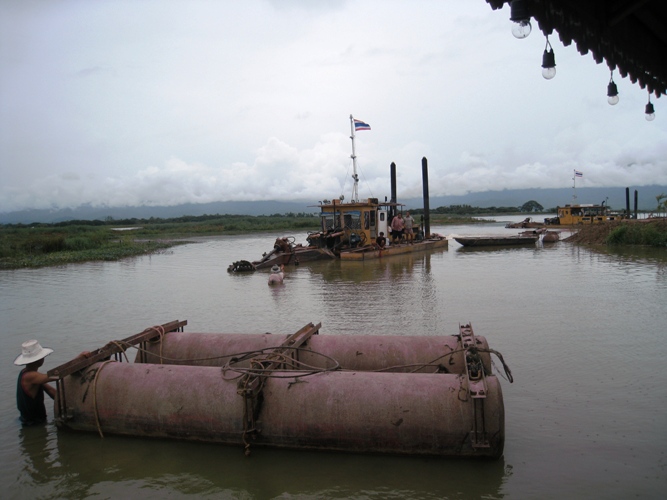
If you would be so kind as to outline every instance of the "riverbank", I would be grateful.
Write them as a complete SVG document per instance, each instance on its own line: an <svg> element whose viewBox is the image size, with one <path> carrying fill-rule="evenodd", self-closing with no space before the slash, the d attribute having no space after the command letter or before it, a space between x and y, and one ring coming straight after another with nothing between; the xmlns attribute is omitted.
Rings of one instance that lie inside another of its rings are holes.
<svg viewBox="0 0 667 500"><path fill-rule="evenodd" d="M286 235L291 234L305 237L308 231L317 230L320 218L310 215L287 214L267 216L207 215L201 216L186 216L173 219L138 219L94 221L69 221L51 224L38 223L27 225L20 224L0 226L0 269L18 269L28 267L45 267L92 261L111 261L164 251L171 247L188 243L187 238L198 236L210 236L248 234L273 231L284 231ZM432 224L446 225L480 223L489 221L471 217L447 216L432 217Z"/></svg>
<svg viewBox="0 0 667 500"><path fill-rule="evenodd" d="M563 240L571 243L591 245L645 245L657 247L667 247L667 218L653 218L655 219L624 220L592 225L576 226L577 231L571 236Z"/></svg>

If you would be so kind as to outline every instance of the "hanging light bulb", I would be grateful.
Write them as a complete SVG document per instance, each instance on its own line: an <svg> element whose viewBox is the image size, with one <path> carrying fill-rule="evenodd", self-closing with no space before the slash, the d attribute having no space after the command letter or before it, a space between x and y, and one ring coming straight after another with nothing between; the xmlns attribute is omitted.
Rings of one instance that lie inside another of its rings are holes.
<svg viewBox="0 0 667 500"><path fill-rule="evenodd" d="M542 75L545 79L549 80L555 77L556 73L556 69L555 56L552 48L549 42L547 36L547 40L543 56L542 69Z"/></svg>
<svg viewBox="0 0 667 500"><path fill-rule="evenodd" d="M510 4L511 13L510 16L510 20L513 21L512 30L512 35L518 39L526 38L531 33L532 27L530 21L530 16L523 0L512 0Z"/></svg>
<svg viewBox="0 0 667 500"><path fill-rule="evenodd" d="M610 81L608 85L607 95L608 97L608 103L611 105L616 105L619 101L618 90L616 85L613 79L613 70L611 73Z"/></svg>
<svg viewBox="0 0 667 500"><path fill-rule="evenodd" d="M649 99L647 105L646 103L645 112L645 117L647 121L652 121L656 118L655 117L654 107L650 100L650 91L649 94Z"/></svg>

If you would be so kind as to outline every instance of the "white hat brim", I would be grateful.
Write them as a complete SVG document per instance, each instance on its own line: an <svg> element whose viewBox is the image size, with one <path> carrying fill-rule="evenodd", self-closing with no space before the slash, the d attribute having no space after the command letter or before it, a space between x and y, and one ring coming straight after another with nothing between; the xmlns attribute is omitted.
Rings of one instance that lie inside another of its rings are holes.
<svg viewBox="0 0 667 500"><path fill-rule="evenodd" d="M20 366L29 364L43 359L50 354L54 352L54 350L50 348L42 348L41 352L35 356L27 357L22 354L17 357L14 361L14 364Z"/></svg>

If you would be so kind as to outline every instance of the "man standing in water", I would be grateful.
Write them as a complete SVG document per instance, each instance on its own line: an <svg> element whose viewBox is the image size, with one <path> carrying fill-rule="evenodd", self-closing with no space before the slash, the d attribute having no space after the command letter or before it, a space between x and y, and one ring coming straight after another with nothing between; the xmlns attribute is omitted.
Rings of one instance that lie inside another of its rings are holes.
<svg viewBox="0 0 667 500"><path fill-rule="evenodd" d="M21 414L20 419L24 425L32 425L46 421L47 416L44 401L45 392L54 400L56 393L56 389L47 383L50 381L48 376L38 371L44 362L44 358L53 352L53 349L42 347L37 340L30 340L22 343L22 354L15 359L14 365L26 365L19 375L17 383L17 406Z"/></svg>
<svg viewBox="0 0 667 500"><path fill-rule="evenodd" d="M278 284L282 284L284 279L284 265L282 264L279 266L274 264L271 269L271 275L269 276L268 283L270 285Z"/></svg>
<svg viewBox="0 0 667 500"><path fill-rule="evenodd" d="M21 415L20 420L25 425L32 425L45 422L47 418L44 402L44 395L45 391L53 400L56 395L56 389L49 384L50 380L48 376L38 371L44 362L44 358L53 352L53 349L42 347L37 340L30 340L22 343L22 353L15 359L14 364L19 366L26 365L19 374L17 382L17 406ZM78 357L90 357L90 352L84 351Z"/></svg>

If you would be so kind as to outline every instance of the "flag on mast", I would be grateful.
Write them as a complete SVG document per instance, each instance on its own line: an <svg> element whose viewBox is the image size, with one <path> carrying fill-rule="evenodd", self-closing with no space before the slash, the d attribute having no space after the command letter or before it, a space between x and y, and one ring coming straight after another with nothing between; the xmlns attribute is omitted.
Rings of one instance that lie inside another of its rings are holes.
<svg viewBox="0 0 667 500"><path fill-rule="evenodd" d="M371 129L370 125L360 120L354 119L354 125L355 131L366 130L371 130Z"/></svg>
<svg viewBox="0 0 667 500"><path fill-rule="evenodd" d="M583 173L579 171L575 170L574 169L575 177L583 177Z"/></svg>

